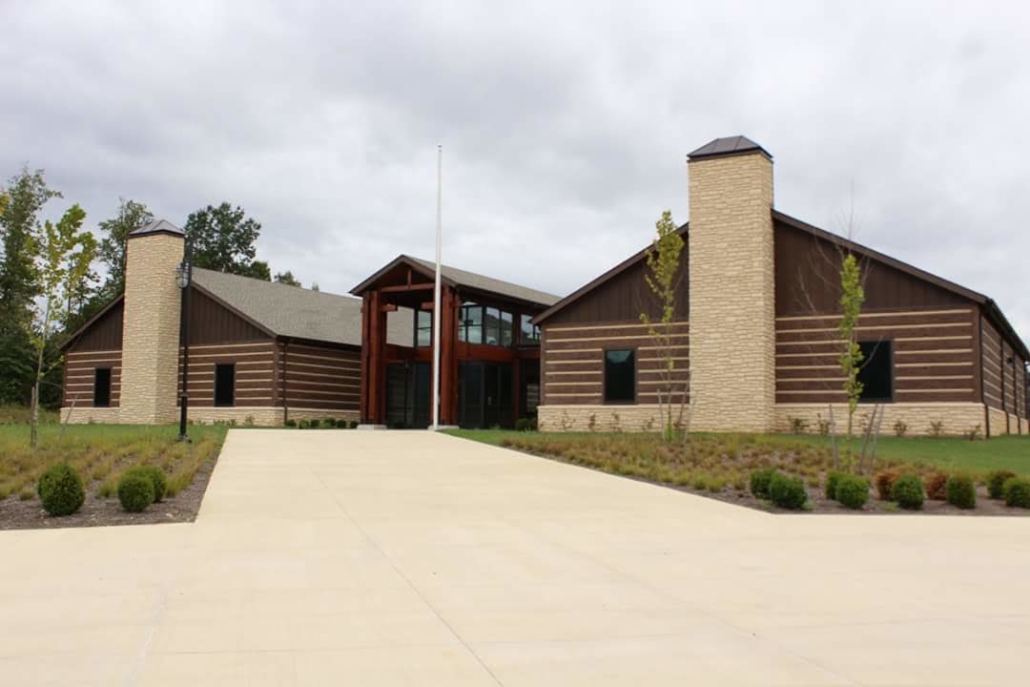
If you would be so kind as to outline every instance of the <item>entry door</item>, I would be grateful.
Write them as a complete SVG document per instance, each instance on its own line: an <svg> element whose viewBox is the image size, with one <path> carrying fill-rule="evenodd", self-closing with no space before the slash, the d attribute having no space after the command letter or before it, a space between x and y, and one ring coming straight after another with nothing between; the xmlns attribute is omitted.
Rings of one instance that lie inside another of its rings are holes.
<svg viewBox="0 0 1030 687"><path fill-rule="evenodd" d="M492 428L500 423L500 382L499 371L500 365L486 364L484 368L483 403L483 421L481 427L486 428Z"/></svg>

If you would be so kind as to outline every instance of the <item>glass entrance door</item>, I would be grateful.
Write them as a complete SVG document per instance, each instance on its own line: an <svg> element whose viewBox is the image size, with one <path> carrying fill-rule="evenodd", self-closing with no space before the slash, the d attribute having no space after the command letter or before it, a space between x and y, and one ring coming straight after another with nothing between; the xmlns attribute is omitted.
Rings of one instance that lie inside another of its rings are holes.
<svg viewBox="0 0 1030 687"><path fill-rule="evenodd" d="M512 426L512 369L510 364L467 362L459 366L459 425L464 428L488 428L496 426Z"/></svg>

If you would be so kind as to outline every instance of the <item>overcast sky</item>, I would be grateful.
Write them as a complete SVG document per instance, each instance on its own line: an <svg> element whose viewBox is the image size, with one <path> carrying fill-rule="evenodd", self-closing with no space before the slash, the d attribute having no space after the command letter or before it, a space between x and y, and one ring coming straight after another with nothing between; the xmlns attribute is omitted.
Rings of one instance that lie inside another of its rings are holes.
<svg viewBox="0 0 1030 687"><path fill-rule="evenodd" d="M344 292L401 252L431 258L434 244L436 143L444 145L445 263L564 295L646 245L663 208L687 220L685 154L715 137L746 134L774 153L777 209L839 233L849 208L855 209L857 240L995 298L1025 338L1030 334L1027 257L1030 210L1030 12L1016 3L836 3L703 3L367 2L63 2L0 0L0 177L9 179L26 161L66 195L48 208L54 217L71 201L83 204L93 225L115 213L119 196L139 200L180 227L190 211L227 199L263 223L258 257L328 291Z"/></svg>

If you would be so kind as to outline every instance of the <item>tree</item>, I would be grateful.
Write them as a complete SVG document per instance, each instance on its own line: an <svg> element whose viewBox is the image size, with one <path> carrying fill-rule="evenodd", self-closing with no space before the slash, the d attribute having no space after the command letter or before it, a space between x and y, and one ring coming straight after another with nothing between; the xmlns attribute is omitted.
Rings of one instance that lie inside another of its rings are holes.
<svg viewBox="0 0 1030 687"><path fill-rule="evenodd" d="M119 208L116 216L100 222L98 226L105 235L99 244L98 256L107 268L107 277L99 295L105 302L120 293L124 287L126 245L128 234L154 220L154 216L145 204L119 197Z"/></svg>
<svg viewBox="0 0 1030 687"><path fill-rule="evenodd" d="M72 311L70 292L81 290L93 277L91 268L97 252L97 243L91 232L82 230L86 214L77 203L67 211L56 225L46 220L40 235L30 237L29 243L39 280L40 300L37 306L37 321L30 325L29 333L35 358L31 397L30 446L36 448L38 441L38 421L41 383L50 370L61 362L60 356L51 358L47 355L52 338L63 328Z"/></svg>
<svg viewBox="0 0 1030 687"><path fill-rule="evenodd" d="M659 415L664 441L672 441L676 429L672 416L672 402L674 379L676 373L673 342L673 329L676 301L676 277L680 267L680 257L684 243L672 218L671 211L665 210L656 224L656 238L646 256L647 273L644 280L659 302L661 313L656 323L646 311L639 316L655 345L660 364L658 394Z"/></svg>
<svg viewBox="0 0 1030 687"><path fill-rule="evenodd" d="M294 277L291 271L288 271L280 273L276 273L274 280L275 282L297 287L301 287L302 285L300 281Z"/></svg>
<svg viewBox="0 0 1030 687"><path fill-rule="evenodd" d="M852 460L850 442L853 432L854 416L864 388L858 377L862 365L863 355L857 339L857 328L862 306L865 300L862 272L854 255L849 252L844 256L840 273L841 301L842 312L838 330L842 347L839 359L840 368L845 377L844 387L848 400L848 410L847 433L845 440L845 461L850 471Z"/></svg>
<svg viewBox="0 0 1030 687"><path fill-rule="evenodd" d="M234 208L226 201L216 207L210 205L189 215L184 230L191 245L193 266L271 281L271 274L267 263L255 260L256 252L255 243L260 234L261 226L256 220L247 217L243 209L238 206Z"/></svg>

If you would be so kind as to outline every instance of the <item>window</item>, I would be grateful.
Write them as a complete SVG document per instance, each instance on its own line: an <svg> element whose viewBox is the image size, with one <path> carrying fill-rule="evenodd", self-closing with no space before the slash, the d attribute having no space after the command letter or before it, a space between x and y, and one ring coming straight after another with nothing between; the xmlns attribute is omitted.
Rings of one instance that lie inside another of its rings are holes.
<svg viewBox="0 0 1030 687"><path fill-rule="evenodd" d="M459 341L475 344L479 344L483 343L483 307L471 303L467 303L462 306L460 313L461 320L459 323Z"/></svg>
<svg viewBox="0 0 1030 687"><path fill-rule="evenodd" d="M513 329L513 316L511 313L502 311L500 314L501 318L501 333L500 342L501 346L508 348L512 347L514 334Z"/></svg>
<svg viewBox="0 0 1030 687"><path fill-rule="evenodd" d="M111 368L96 368L95 371L93 397L93 407L109 407L111 394Z"/></svg>
<svg viewBox="0 0 1030 687"><path fill-rule="evenodd" d="M497 308L488 307L485 311L484 321L485 337L485 344L496 346L500 345L501 330L500 313Z"/></svg>
<svg viewBox="0 0 1030 687"><path fill-rule="evenodd" d="M215 406L234 406L234 400L235 364L215 364L214 402Z"/></svg>
<svg viewBox="0 0 1030 687"><path fill-rule="evenodd" d="M860 400L873 402L878 401L891 401L893 397L893 370L892 347L890 341L868 341L859 343L863 357L858 376L858 381L862 383L863 388Z"/></svg>
<svg viewBox="0 0 1030 687"><path fill-rule="evenodd" d="M632 403L635 399L635 350L612 350L605 352L604 373L604 392L605 402L612 403Z"/></svg>
<svg viewBox="0 0 1030 687"><path fill-rule="evenodd" d="M539 327L532 325L533 315L522 314L520 320L520 345L539 345L540 341L540 332Z"/></svg>
<svg viewBox="0 0 1030 687"><path fill-rule="evenodd" d="M428 311L418 310L416 313L416 346L421 347L426 347L431 345L432 341L432 313Z"/></svg>

